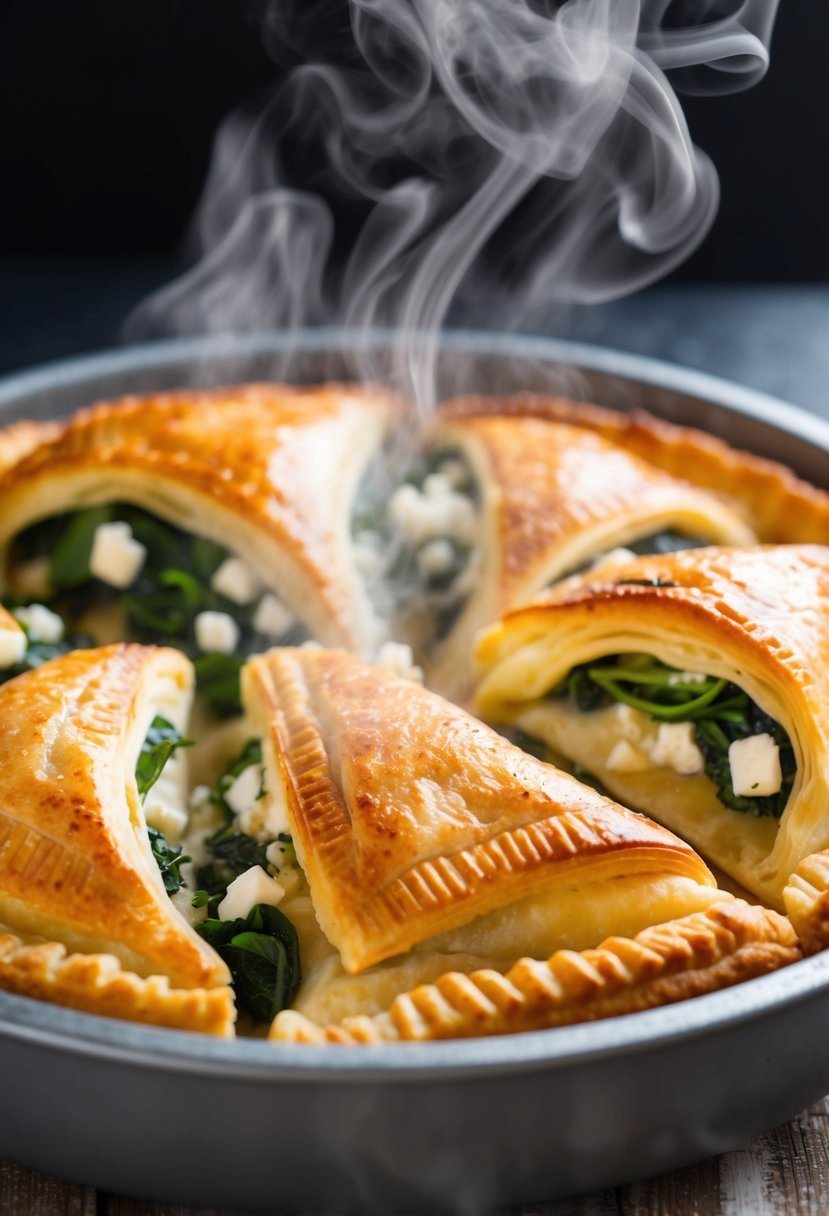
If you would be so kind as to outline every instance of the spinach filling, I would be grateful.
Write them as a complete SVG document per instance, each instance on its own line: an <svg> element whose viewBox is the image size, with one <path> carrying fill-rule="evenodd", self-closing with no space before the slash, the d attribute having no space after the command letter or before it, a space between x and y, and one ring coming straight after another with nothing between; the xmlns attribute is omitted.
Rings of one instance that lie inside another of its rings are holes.
<svg viewBox="0 0 829 1216"><path fill-rule="evenodd" d="M139 795L142 801L159 778L166 763L179 748L193 746L193 741L183 737L169 721L160 716L155 716L142 746L137 763L135 775ZM149 826L147 830L152 851L162 877L165 889L170 896L185 886L181 873L181 866L192 859L183 853L182 846L171 845L159 829Z"/></svg>
<svg viewBox="0 0 829 1216"><path fill-rule="evenodd" d="M298 938L291 921L276 907L258 904L243 919L218 920L217 912L231 882L255 865L268 870L268 848L275 843L281 844L284 865L296 865L296 857L290 836L283 834L263 841L239 831L234 825L234 814L225 797L239 775L252 765L262 765L261 743L251 739L210 790L209 802L221 812L226 821L204 843L210 859L197 870L198 889L193 896L193 906L207 908L208 918L196 926L198 933L216 949L230 969L239 1004L257 1021L271 1021L278 1011L291 1005L301 980L301 969Z"/></svg>
<svg viewBox="0 0 829 1216"><path fill-rule="evenodd" d="M550 695L569 697L582 712L589 712L618 703L626 704L659 722L692 722L694 739L703 757L705 773L715 785L720 802L731 809L758 817L781 817L794 782L796 767L794 752L787 732L736 685L724 679L710 676L701 681L682 681L682 673L645 654L627 654L607 657L574 668ZM773 794L751 798L734 793L728 752L733 742L758 734L769 734L779 748L782 782L780 790Z"/></svg>
<svg viewBox="0 0 829 1216"><path fill-rule="evenodd" d="M239 605L211 587L211 579L230 553L220 545L187 533L129 504L109 504L42 521L20 535L13 546L12 563L40 558L48 560L49 594L42 598L71 625L93 606L123 599L129 639L144 643L165 643L183 650L194 662L198 692L220 717L240 713L239 673L247 656L275 644L292 645L304 639L305 631L297 624L279 639L259 633L253 623L257 602ZM95 533L99 525L117 520L128 524L135 539L146 548L146 557L134 583L124 591L112 587L90 574L90 559ZM231 616L239 627L239 640L234 653L203 653L196 644L195 618L204 611L221 612ZM89 640L67 637L65 651ZM16 669L10 669L2 675L18 674Z"/></svg>
<svg viewBox="0 0 829 1216"><path fill-rule="evenodd" d="M699 537L687 536L669 528L633 541L625 542L617 547L628 550L636 556L658 556L698 548L708 547L712 541ZM598 565L606 554L601 553L568 570L554 579L551 586L566 578L586 573ZM662 585L659 580L653 580L655 585Z"/></svg>

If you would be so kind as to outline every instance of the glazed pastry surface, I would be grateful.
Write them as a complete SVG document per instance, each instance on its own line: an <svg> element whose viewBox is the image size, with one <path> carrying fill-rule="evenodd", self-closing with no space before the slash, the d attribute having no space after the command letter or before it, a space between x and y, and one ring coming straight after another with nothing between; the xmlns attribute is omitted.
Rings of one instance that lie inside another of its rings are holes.
<svg viewBox="0 0 829 1216"><path fill-rule="evenodd" d="M786 466L733 447L717 437L696 428L677 425L639 408L621 412L593 404L544 394L520 393L507 396L466 396L443 403L442 412L448 419L490 414L537 417L576 426L595 433L657 468L717 495L746 520L760 541L770 543L829 542L829 493L801 479Z"/></svg>
<svg viewBox="0 0 829 1216"><path fill-rule="evenodd" d="M588 768L617 798L660 819L754 893L780 909L788 875L805 856L828 846L829 698L829 549L818 546L760 546L738 550L705 549L635 560L602 576L575 578L527 607L509 614L481 640L478 655L483 676L476 695L477 710L488 720L515 723ZM680 777L669 768L652 768L642 773L612 771L605 760L611 739L602 744L599 714L581 713L549 694L572 668L607 655L644 652L681 671L703 672L733 682L786 731L794 749L798 774L780 821L757 818L722 806L706 776Z"/></svg>
<svg viewBox="0 0 829 1216"><path fill-rule="evenodd" d="M595 943L619 925L653 923L655 905L675 916L707 905L716 895L714 880L692 849L667 832L520 750L460 709L419 686L342 653L303 648L276 650L248 662L242 690L251 718L265 728L266 785L282 787L296 852L307 876L319 925L340 953L346 971L357 972L427 941L436 951L513 958L528 947L556 936L579 946Z"/></svg>
<svg viewBox="0 0 829 1216"><path fill-rule="evenodd" d="M114 955L125 970L142 977L165 976L177 988L208 988L226 984L230 976L224 963L181 917L167 895L148 839L135 781L135 768L141 744L156 713L179 703L185 717L192 683L191 664L176 650L119 644L105 649L73 652L0 686L0 922L14 934L62 944L70 952Z"/></svg>
<svg viewBox="0 0 829 1216"><path fill-rule="evenodd" d="M471 650L475 633L507 610L532 598L546 586L607 552L668 529L713 544L751 544L757 537L741 515L717 497L666 473L588 429L544 418L507 416L463 416L437 427L434 440L438 447L461 451L474 473L481 492L481 567L476 589L450 635L428 666L429 684L455 699L463 699Z"/></svg>
<svg viewBox="0 0 829 1216"><path fill-rule="evenodd" d="M109 501L131 502L182 528L211 539L245 558L319 639L362 651L373 643L376 624L351 554L350 515L359 480L381 441L392 412L392 398L380 390L338 386L305 389L263 384L205 391L182 391L99 404L78 413L60 430L37 431L39 441L30 445L14 427L5 432L6 446L15 454L0 485L0 548L36 520Z"/></svg>

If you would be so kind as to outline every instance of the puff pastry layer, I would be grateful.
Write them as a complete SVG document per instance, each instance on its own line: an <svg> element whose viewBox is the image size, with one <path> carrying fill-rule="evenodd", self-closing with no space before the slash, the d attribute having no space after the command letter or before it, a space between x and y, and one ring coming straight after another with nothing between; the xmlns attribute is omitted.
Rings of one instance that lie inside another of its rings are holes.
<svg viewBox="0 0 829 1216"><path fill-rule="evenodd" d="M232 993L228 987L183 990L172 988L167 977L157 975L145 979L124 970L115 956L96 954L67 954L64 946L55 942L24 945L14 934L0 932L0 988L6 991L47 1001L84 1012L157 1026L229 1037L234 1033L235 1011Z"/></svg>
<svg viewBox="0 0 829 1216"><path fill-rule="evenodd" d="M207 988L226 984L230 976L224 963L181 917L167 895L150 846L135 781L137 756L153 717L182 705L182 718L189 703L193 669L178 651L121 644L99 650L72 652L0 686L0 921L14 933L60 943L71 952L114 955L125 969L144 977L162 974L178 988Z"/></svg>
<svg viewBox="0 0 829 1216"><path fill-rule="evenodd" d="M799 478L785 466L731 446L711 434L656 418L643 410L617 411L592 404L544 394L522 393L505 396L468 396L443 403L442 411L448 418L492 414L540 417L577 426L600 435L655 467L715 494L743 516L760 541L771 543L827 542L829 538L829 494Z"/></svg>
<svg viewBox="0 0 829 1216"><path fill-rule="evenodd" d="M387 1011L377 1016L348 1018L338 1025L319 1027L295 1011L282 1011L271 1026L270 1039L300 1043L360 1044L476 1037L542 1029L639 1011L721 989L792 963L802 956L789 921L773 912L738 900L725 900L700 913L643 930L634 939L610 938L597 948L578 953L560 950L545 962L522 959L504 975L486 970L467 975L453 973L396 998Z"/></svg>
<svg viewBox="0 0 829 1216"><path fill-rule="evenodd" d="M305 389L263 384L198 392L183 391L98 404L75 415L57 434L47 431L29 451L17 428L5 432L5 448L16 453L0 485L0 548L37 519L108 501L132 502L185 530L208 537L246 559L320 640L360 650L371 646L376 628L372 611L352 560L350 529L351 508L363 471L382 440L392 409L391 398L380 390L338 386Z"/></svg>
<svg viewBox="0 0 829 1216"><path fill-rule="evenodd" d="M312 649L283 649L250 660L243 675L243 696L251 716L263 731L267 789L283 791L296 852L308 878L317 917L348 971L355 972L430 940L436 950L483 955L531 953L544 941L546 954L560 944L592 945L622 924L627 933L660 919L705 907L716 895L714 880L694 851L674 836L525 753L457 707L420 687L343 653Z"/></svg>
<svg viewBox="0 0 829 1216"><path fill-rule="evenodd" d="M701 549L661 557L643 558L613 569L612 576L577 579L507 616L482 639L478 655L484 674L475 699L479 710L489 720L514 722L594 773L613 795L663 821L751 891L780 908L787 876L804 857L829 845L828 789L829 753L829 549L817 546L769 546L735 550ZM547 695L573 667L601 656L642 651L679 670L704 672L736 683L790 735L798 774L781 819L757 818L722 806L707 776L681 777L668 768L651 768L642 773L613 772L604 761L608 749L589 727L599 719Z"/></svg>
<svg viewBox="0 0 829 1216"><path fill-rule="evenodd" d="M596 432L542 417L468 416L438 425L433 440L437 447L460 450L474 473L481 493L481 566L476 588L447 639L427 668L429 684L457 700L469 691L467 678L474 635L506 610L527 601L551 583L603 553L668 529L715 544L750 544L757 538L745 521L719 498L665 473Z"/></svg>

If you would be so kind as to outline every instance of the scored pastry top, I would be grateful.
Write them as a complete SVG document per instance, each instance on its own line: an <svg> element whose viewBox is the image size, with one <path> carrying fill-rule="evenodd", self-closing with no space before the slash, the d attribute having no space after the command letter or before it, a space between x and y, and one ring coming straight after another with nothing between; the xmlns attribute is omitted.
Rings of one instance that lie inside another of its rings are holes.
<svg viewBox="0 0 829 1216"><path fill-rule="evenodd" d="M150 847L134 777L139 750L157 709L177 697L188 703L193 672L188 661L176 650L119 644L99 650L75 651L0 686L0 922L19 935L62 944L72 951L113 954L125 968L141 976L164 975L181 989L224 985L230 976L223 962L183 919L168 897Z"/></svg>
<svg viewBox="0 0 829 1216"><path fill-rule="evenodd" d="M644 884L655 876L683 876L706 888L715 884L694 850L670 833L527 754L454 705L416 685L341 653L312 649L284 649L250 660L244 675L244 696L252 717L266 727L273 771L266 780L283 785L296 852L307 875L319 922L349 971L359 970L485 913L560 882L562 888L640 873Z"/></svg>

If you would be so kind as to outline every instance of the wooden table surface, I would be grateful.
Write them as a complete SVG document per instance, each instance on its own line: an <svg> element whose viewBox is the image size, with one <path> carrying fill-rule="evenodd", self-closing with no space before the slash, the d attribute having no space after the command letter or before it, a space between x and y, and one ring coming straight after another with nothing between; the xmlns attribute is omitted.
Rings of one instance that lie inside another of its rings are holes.
<svg viewBox="0 0 829 1216"><path fill-rule="evenodd" d="M699 1164L631 1185L558 1202L523 1205L477 1213L465 1209L458 1216L788 1216L795 1213L822 1216L829 1212L829 1097L790 1122L754 1140L748 1147ZM160 1204L99 1193L93 1189L67 1183L7 1162L0 1164L0 1216L231 1216L226 1209ZM338 1216L330 1210L323 1213L305 1212L301 1216ZM270 1216L279 1216L279 1209L270 1209Z"/></svg>

